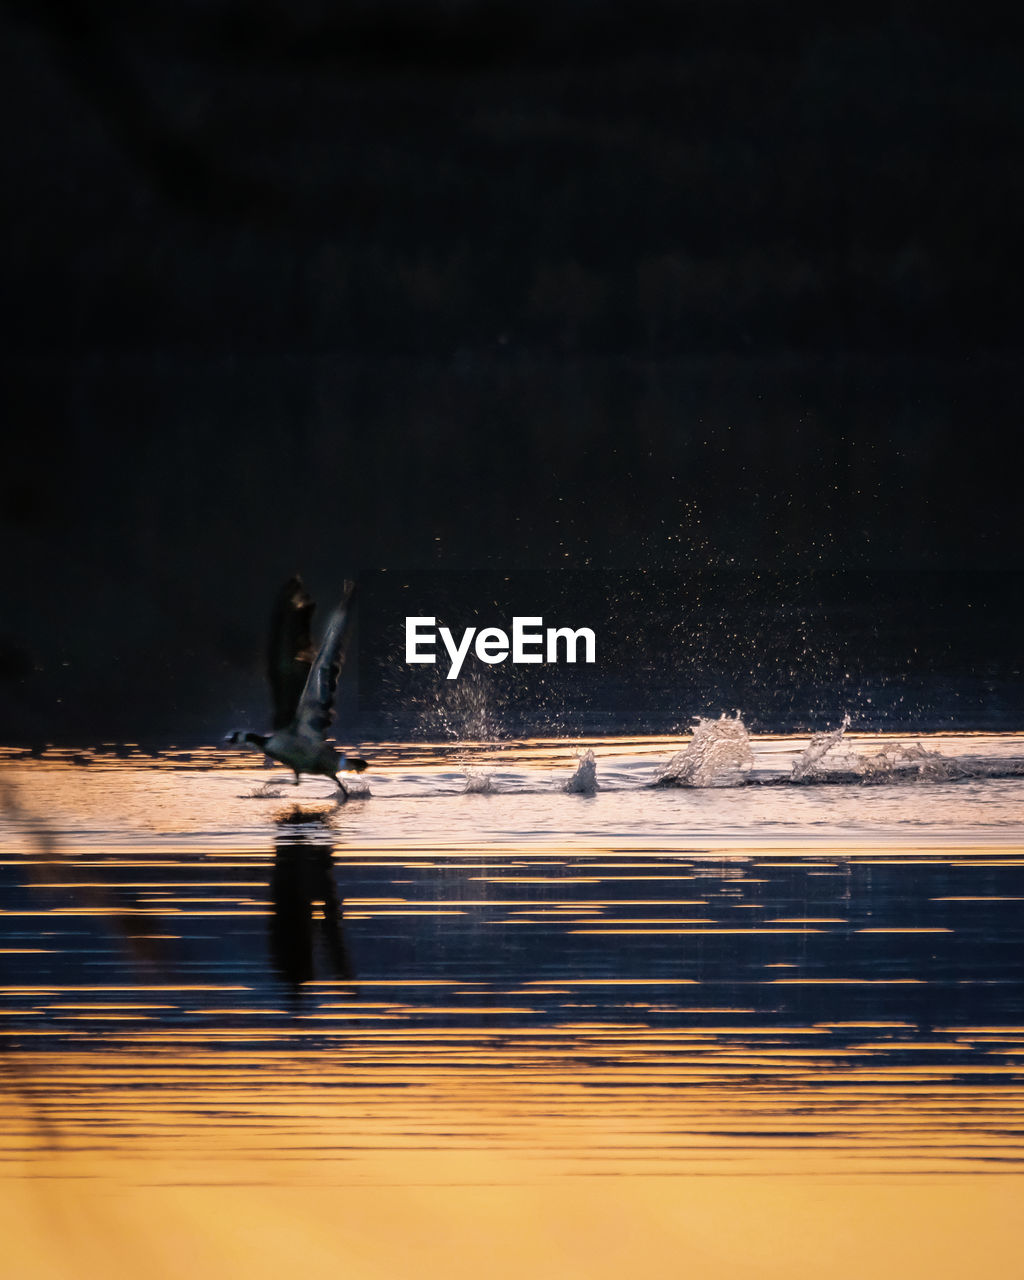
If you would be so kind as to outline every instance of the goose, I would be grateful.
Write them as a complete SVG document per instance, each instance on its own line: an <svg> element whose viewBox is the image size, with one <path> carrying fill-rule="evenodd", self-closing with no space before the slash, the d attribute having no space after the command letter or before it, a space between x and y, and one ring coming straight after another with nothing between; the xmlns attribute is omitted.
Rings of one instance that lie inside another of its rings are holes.
<svg viewBox="0 0 1024 1280"><path fill-rule="evenodd" d="M349 633L349 607L355 585L346 581L340 601L329 618L319 649L313 652L310 641L310 625L315 603L297 574L282 589L275 604L268 649L268 673L274 705L272 731L266 735L238 729L226 735L225 743L258 751L293 770L297 786L302 774L329 776L338 786L340 799L348 795L337 773L364 771L367 761L341 753L324 737L332 721L335 694Z"/></svg>

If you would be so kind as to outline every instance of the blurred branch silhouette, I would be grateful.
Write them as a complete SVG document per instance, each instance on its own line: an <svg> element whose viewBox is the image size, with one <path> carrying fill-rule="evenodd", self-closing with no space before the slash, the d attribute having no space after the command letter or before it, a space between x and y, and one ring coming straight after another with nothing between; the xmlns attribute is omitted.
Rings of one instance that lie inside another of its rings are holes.
<svg viewBox="0 0 1024 1280"><path fill-rule="evenodd" d="M45 821L25 808L14 785L10 781L0 778L0 813L14 828L29 837L31 849L27 862L27 879L40 886L61 885L74 861L61 851L56 835ZM162 926L161 918L151 913L142 914L121 906L101 885L75 889L83 904L103 914L104 920L126 944L132 961L151 967L157 963L157 954L148 937ZM46 1145L52 1150L60 1147L60 1134L49 1113L47 1084L34 1076L32 1055L12 1054L5 1044L0 1051L0 1068L6 1076L13 1092L24 1100Z"/></svg>
<svg viewBox="0 0 1024 1280"><path fill-rule="evenodd" d="M39 885L58 886L64 882L65 868L74 867L73 859L62 852L55 834L42 818L28 811L22 804L15 785L6 780L0 780L0 814L30 838L33 849L27 864L27 878ZM148 911L144 913L122 904L103 885L76 886L75 893L82 905L102 913L116 934L124 940L134 962L149 966L158 964L158 954L149 941L149 936L165 928L165 923L160 916Z"/></svg>

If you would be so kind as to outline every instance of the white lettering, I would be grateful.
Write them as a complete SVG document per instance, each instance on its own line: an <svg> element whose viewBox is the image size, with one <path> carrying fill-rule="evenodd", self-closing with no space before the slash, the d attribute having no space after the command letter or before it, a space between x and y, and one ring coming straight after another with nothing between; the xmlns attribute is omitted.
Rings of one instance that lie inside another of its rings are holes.
<svg viewBox="0 0 1024 1280"><path fill-rule="evenodd" d="M582 637L586 646L584 662L593 664L596 659L596 640L594 632L586 627L574 631L569 628L547 628L546 661L553 663L558 661L557 647L559 638L566 641L566 661L575 664L578 640Z"/></svg>
<svg viewBox="0 0 1024 1280"><path fill-rule="evenodd" d="M420 653L419 644L431 644L436 638L432 632L424 635L418 634L421 626L433 626L436 621L436 617L406 617L406 662L410 664L421 663L436 663L436 656L432 653Z"/></svg>
<svg viewBox="0 0 1024 1280"><path fill-rule="evenodd" d="M475 647L476 657L490 665L502 661L508 656L509 648L508 636L504 631L498 628L491 627L482 629L477 636Z"/></svg>
<svg viewBox="0 0 1024 1280"><path fill-rule="evenodd" d="M475 632L475 628L466 628L461 645L455 646L452 633L447 627L440 627L439 632L451 659L452 663L446 678L450 680L457 678L469 649Z"/></svg>
<svg viewBox="0 0 1024 1280"><path fill-rule="evenodd" d="M434 648L439 635L449 656L450 664L446 679L457 679L472 648L480 661L489 664L502 662L511 655L513 663L577 663L581 641L583 646L583 661L592 665L596 660L596 639L594 631L588 628L542 628L543 618L538 616L514 616L511 642L507 632L498 627L466 628L457 643L450 628L441 627L434 631L437 618L424 616L405 618L406 637L405 656L408 664L434 664L437 660ZM564 642L564 657L559 658L559 642ZM536 651L544 646L544 656Z"/></svg>
<svg viewBox="0 0 1024 1280"><path fill-rule="evenodd" d="M526 631L526 627L531 626L540 627L543 622L543 617L513 616L513 638L512 659L513 663L539 663L543 661L541 653L527 653L524 646L529 645L542 645L543 637L540 632L530 633Z"/></svg>

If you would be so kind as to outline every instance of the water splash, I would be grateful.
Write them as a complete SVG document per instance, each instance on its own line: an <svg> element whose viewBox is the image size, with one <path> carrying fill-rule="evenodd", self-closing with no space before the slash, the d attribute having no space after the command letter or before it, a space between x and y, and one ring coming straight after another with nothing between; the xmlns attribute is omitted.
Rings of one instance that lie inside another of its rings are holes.
<svg viewBox="0 0 1024 1280"><path fill-rule="evenodd" d="M820 773L819 765L825 756L842 742L845 733L850 724L850 715L845 713L841 723L836 729L814 734L810 742L794 763L792 769L792 781L797 782Z"/></svg>
<svg viewBox="0 0 1024 1280"><path fill-rule="evenodd" d="M748 733L738 711L731 719L723 715L717 720L698 718L690 743L674 755L654 781L653 786L687 786L700 787L732 785L742 780L743 770L754 764Z"/></svg>
<svg viewBox="0 0 1024 1280"><path fill-rule="evenodd" d="M598 788L596 769L596 762L594 751L588 748L577 756L578 764L572 775L564 785L564 789L567 793L584 794L593 794Z"/></svg>
<svg viewBox="0 0 1024 1280"><path fill-rule="evenodd" d="M490 794L494 792L493 779L493 772L469 766L464 766L465 785L461 794Z"/></svg>
<svg viewBox="0 0 1024 1280"><path fill-rule="evenodd" d="M491 683L482 673L471 672L455 682L437 677L420 700L419 720L421 730L432 737L445 737L459 741L495 741L503 736L502 721L502 700L497 696Z"/></svg>
<svg viewBox="0 0 1024 1280"><path fill-rule="evenodd" d="M256 786L252 791L239 794L239 799L280 799L282 795L278 784L274 781L269 780Z"/></svg>
<svg viewBox="0 0 1024 1280"><path fill-rule="evenodd" d="M901 781L953 781L977 775L981 771L968 766L963 762L917 744L892 743L885 745L875 756L858 758L858 771L865 782L878 783Z"/></svg>

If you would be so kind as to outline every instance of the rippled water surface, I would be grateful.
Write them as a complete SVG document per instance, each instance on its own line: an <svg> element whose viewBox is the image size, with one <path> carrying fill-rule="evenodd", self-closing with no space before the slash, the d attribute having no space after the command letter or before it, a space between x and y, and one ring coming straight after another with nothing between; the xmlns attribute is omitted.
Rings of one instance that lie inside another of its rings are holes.
<svg viewBox="0 0 1024 1280"><path fill-rule="evenodd" d="M808 739L759 738L699 774L689 741L658 738L452 746L380 744L344 806L325 780L290 781L252 757L205 752L60 752L3 758L1 1063L4 1074L0 1213L17 1275L211 1274L418 1275L664 1275L697 1268L711 1276L962 1275L978 1258L1016 1274L1014 1224L1024 1180L1024 738L963 735L897 739L838 734L809 755Z"/></svg>

